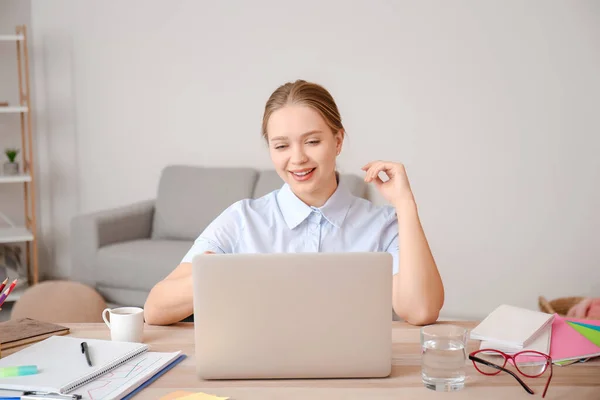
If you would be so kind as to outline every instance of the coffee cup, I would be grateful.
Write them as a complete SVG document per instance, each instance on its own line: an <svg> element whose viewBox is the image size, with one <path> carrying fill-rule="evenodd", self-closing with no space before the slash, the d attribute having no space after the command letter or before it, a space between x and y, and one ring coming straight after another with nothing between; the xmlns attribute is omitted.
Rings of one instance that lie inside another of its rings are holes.
<svg viewBox="0 0 600 400"><path fill-rule="evenodd" d="M110 330L111 334L111 340L115 341L136 342L141 343L143 339L144 317L143 309L138 307L121 307L112 309L106 308L102 313L102 318ZM110 317L107 319L107 315Z"/></svg>

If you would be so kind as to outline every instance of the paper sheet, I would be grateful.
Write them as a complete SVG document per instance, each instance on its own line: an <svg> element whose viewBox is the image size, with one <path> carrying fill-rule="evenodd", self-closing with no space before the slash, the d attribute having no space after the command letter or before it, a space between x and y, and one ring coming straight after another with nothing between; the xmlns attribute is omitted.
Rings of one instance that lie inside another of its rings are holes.
<svg viewBox="0 0 600 400"><path fill-rule="evenodd" d="M569 321L570 323L575 324L591 329L595 330L600 331L600 325L594 325L586 323L581 322Z"/></svg>
<svg viewBox="0 0 600 400"><path fill-rule="evenodd" d="M594 319L595 320L587 319L579 319L575 318L565 317L568 321L573 322L587 324L595 326L600 326L600 320Z"/></svg>

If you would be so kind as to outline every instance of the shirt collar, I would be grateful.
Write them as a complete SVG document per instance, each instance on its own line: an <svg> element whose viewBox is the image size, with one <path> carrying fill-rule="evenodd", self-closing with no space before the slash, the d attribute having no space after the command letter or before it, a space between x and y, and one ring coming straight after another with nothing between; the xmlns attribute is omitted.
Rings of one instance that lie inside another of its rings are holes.
<svg viewBox="0 0 600 400"><path fill-rule="evenodd" d="M279 190L277 197L278 204L287 225L290 229L294 229L308 217L313 210L313 208L307 205L295 195L287 183ZM319 210L326 219L337 228L341 227L353 200L353 196L341 181L334 192L322 207L314 209Z"/></svg>

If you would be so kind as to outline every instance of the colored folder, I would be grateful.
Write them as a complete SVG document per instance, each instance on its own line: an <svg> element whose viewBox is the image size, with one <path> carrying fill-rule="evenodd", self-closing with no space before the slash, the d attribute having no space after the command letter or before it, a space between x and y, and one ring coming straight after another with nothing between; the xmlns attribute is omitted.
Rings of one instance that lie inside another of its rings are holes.
<svg viewBox="0 0 600 400"><path fill-rule="evenodd" d="M552 326L552 331L550 355L554 363L577 360L600 356L600 345L593 342L571 325L571 319L566 319L555 314L555 317ZM584 327L580 327L584 329L594 330Z"/></svg>

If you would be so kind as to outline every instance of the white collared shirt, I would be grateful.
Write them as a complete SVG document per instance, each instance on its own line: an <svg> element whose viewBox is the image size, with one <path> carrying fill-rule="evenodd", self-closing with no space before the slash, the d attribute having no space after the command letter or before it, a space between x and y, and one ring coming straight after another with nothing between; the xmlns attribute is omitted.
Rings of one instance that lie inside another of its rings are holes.
<svg viewBox="0 0 600 400"><path fill-rule="evenodd" d="M321 208L313 207L307 205L298 198L286 183L281 188L257 199L246 199L236 202L225 210L201 233L181 262L192 262L193 256L209 251L217 253L278 253L301 252L390 252L393 257L393 274L397 273L399 258L398 223L395 209L391 206L377 206L367 200L352 195L341 182L334 193Z"/></svg>

